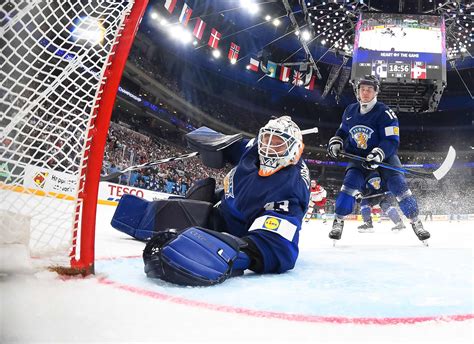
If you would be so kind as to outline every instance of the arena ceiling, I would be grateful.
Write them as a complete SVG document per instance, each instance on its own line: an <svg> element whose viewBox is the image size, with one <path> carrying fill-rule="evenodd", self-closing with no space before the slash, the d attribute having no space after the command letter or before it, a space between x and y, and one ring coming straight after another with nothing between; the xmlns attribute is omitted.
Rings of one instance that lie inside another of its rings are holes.
<svg viewBox="0 0 474 344"><path fill-rule="evenodd" d="M327 80L331 67L341 65L351 66L356 23L361 12L370 12L415 14L443 16L445 22L448 81L450 88L460 92L472 100L472 72L474 65L474 5L469 1L411 0L361 0L357 1L345 0L314 1L306 0L176 0L151 0L144 21L149 33L158 45L170 49L170 40L164 39L163 35L168 30L175 46L171 49L187 49L186 55L191 57L197 63L208 66L215 62L219 72L227 73L229 69L216 62L215 50L210 49L207 39L212 35L211 28L216 29L220 35L219 48L221 52L220 60L226 60L230 43L238 43L240 50L236 64L248 66L250 58L269 59L279 64L292 64L311 63L316 66L319 78L323 84ZM205 22L207 28L201 41L191 35L198 19ZM183 29L183 13L185 6L192 10L186 24L187 33ZM174 3L175 9L171 12L165 8L167 3ZM449 80L449 71L455 76ZM181 46L175 42L183 39Z"/></svg>

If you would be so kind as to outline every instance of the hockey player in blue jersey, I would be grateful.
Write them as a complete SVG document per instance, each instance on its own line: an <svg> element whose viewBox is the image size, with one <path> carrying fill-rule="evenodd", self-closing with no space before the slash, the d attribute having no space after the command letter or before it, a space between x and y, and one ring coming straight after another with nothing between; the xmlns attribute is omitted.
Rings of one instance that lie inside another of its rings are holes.
<svg viewBox="0 0 474 344"><path fill-rule="evenodd" d="M144 253L145 271L148 277L158 278L174 283L186 285L210 285L219 283L231 276L242 274L247 268L257 273L282 273L294 267L298 256L299 233L309 201L309 171L301 156L304 146L301 131L288 115L270 121L260 129L257 139L242 139L215 149L215 142L229 140L218 138L221 134L204 127L188 134L187 138L192 148L198 150L204 164L213 167L223 167L226 162L235 166L224 179L224 189L219 201L214 205L207 228L193 226L186 228L160 230L148 243ZM174 203L181 202L180 207L187 207L184 215L188 216L201 201L181 200L171 200L159 209L172 208ZM143 219L130 219L130 214L123 212L124 216L114 215L119 230L129 231L122 222L138 227L135 223L143 223ZM173 212L169 212L163 217L147 210L142 213L152 213L152 222L171 221L168 227L173 228ZM152 229L156 231L156 222ZM176 218L175 223L182 219Z"/></svg>
<svg viewBox="0 0 474 344"><path fill-rule="evenodd" d="M395 225L392 229L394 231L399 231L405 228L405 227L398 211L393 205L395 202L394 196L387 190L384 182L380 177L377 171L373 171L368 177L368 178L361 196L361 213L364 224L358 226L358 231L361 233L370 233L374 232L371 213L374 206L379 205L383 213L386 214Z"/></svg>
<svg viewBox="0 0 474 344"><path fill-rule="evenodd" d="M333 158L338 158L338 154L342 151L366 157L366 162L350 162L346 170L342 188L336 199L336 216L329 237L335 240L341 239L344 223L344 217L352 212L355 204L355 197L363 188L367 175L373 170L378 170L388 189L396 198L403 213L410 221L413 229L418 238L423 242L430 237L430 233L424 229L422 223L418 217L419 212L417 202L410 190L402 173L395 171L378 167L378 163L383 161L396 166L402 166L397 155L399 143L399 127L398 118L392 110L381 102L377 102L377 93L379 89L379 81L374 76L368 76L361 79L357 84L358 102L350 105L345 109L340 126L333 137L328 142L328 154Z"/></svg>

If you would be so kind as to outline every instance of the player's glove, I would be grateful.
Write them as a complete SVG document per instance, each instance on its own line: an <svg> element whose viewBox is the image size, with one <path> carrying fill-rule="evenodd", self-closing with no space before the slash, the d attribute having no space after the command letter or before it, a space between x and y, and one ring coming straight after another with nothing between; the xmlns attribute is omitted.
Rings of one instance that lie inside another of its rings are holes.
<svg viewBox="0 0 474 344"><path fill-rule="evenodd" d="M172 283L189 286L208 286L221 283L230 277L243 274L244 270L250 266L250 257L242 251L248 245L246 241L226 233L222 233L199 227L190 227L183 230L170 229L157 233L147 244L143 253L143 258L145 266L145 272L149 278L157 278Z"/></svg>
<svg viewBox="0 0 474 344"><path fill-rule="evenodd" d="M363 167L369 170L374 170L379 167L379 163L383 161L385 156L384 151L380 148L376 147L367 155L366 160L366 161L362 163Z"/></svg>
<svg viewBox="0 0 474 344"><path fill-rule="evenodd" d="M327 151L329 156L335 159L337 158L339 153L342 149L343 145L343 141L341 137L337 136L333 136L329 141Z"/></svg>

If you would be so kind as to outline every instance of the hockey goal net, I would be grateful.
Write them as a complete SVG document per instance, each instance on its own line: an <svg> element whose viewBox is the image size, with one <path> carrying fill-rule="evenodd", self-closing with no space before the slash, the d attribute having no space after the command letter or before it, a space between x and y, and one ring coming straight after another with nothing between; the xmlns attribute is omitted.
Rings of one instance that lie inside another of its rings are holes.
<svg viewBox="0 0 474 344"><path fill-rule="evenodd" d="M0 241L0 245L13 243L19 239L28 242L30 255L50 266L56 266L68 271L86 274L94 271L94 241L97 192L104 147L115 96L128 53L148 0L112 1L77 0L61 1L18 0L2 2L0 16L0 120Z"/></svg>

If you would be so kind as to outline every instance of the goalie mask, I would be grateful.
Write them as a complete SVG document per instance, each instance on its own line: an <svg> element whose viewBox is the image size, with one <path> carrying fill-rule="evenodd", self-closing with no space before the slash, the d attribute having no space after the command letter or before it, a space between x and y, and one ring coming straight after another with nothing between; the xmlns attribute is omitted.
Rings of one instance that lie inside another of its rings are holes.
<svg viewBox="0 0 474 344"><path fill-rule="evenodd" d="M260 129L258 137L258 149L260 165L259 175L264 177L269 176L287 166L296 164L300 158L304 148L301 131L297 125L293 122L289 116L284 116L269 121L265 126Z"/></svg>

